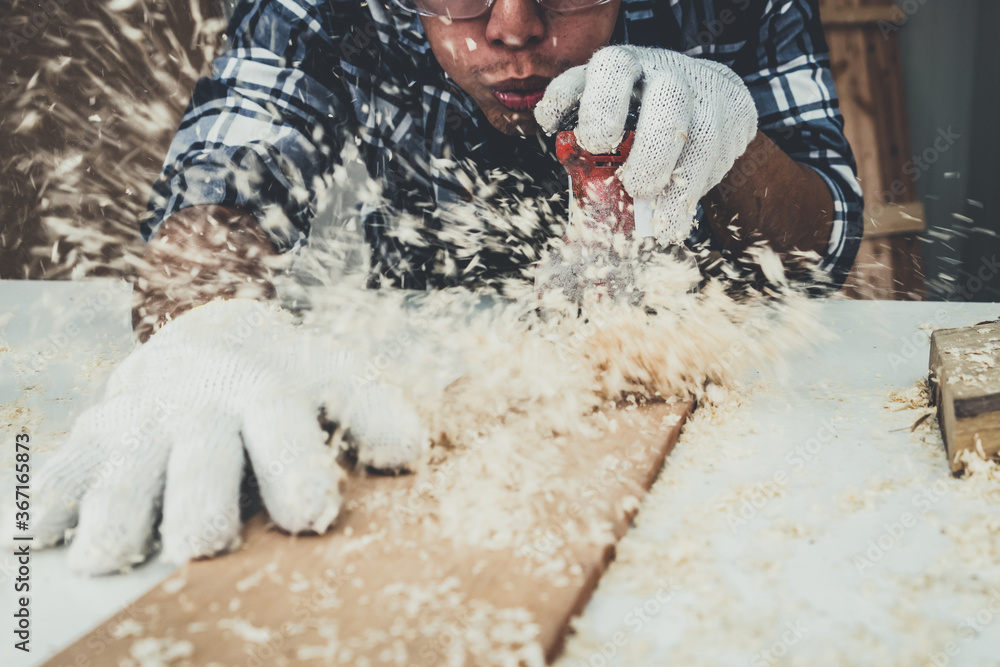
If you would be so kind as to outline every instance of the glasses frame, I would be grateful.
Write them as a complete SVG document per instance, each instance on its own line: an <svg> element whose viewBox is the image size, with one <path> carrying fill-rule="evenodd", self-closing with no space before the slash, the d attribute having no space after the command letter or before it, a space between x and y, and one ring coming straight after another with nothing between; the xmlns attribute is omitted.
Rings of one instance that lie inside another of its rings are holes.
<svg viewBox="0 0 1000 667"><path fill-rule="evenodd" d="M496 0L483 0L483 9L479 13L468 16L458 17L435 13L420 9L418 5L418 0L393 0L394 3L404 11L408 13L427 17L446 18L450 20L465 20L478 18L491 9ZM567 10L558 10L550 8L546 4L547 0L535 0L536 4L553 13L562 14L569 14L593 8L614 1L612 0L595 0L592 4ZM406 1L412 3L412 7L406 6Z"/></svg>

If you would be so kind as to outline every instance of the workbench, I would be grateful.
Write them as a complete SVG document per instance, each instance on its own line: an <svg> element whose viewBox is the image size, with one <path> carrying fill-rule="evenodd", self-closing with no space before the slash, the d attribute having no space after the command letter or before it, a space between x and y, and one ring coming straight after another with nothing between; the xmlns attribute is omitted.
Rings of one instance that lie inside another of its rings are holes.
<svg viewBox="0 0 1000 667"><path fill-rule="evenodd" d="M747 377L741 390L718 396L695 412L588 606L557 665L751 664L996 665L1000 659L1000 480L975 473L968 479L953 479L931 419L910 427L930 410L915 399L914 383L926 375L929 328L967 325L997 317L996 304L831 301L821 305L821 315L835 337L789 359L785 372ZM0 491L11 492L14 434L26 429L36 444L31 465L36 471L129 348L128 288L106 280L87 283L0 283ZM0 645L0 665L36 666L167 578L175 569L155 559L127 575L86 580L65 569L65 548L32 553L32 654L13 651L10 630ZM12 618L12 558L0 557L0 616ZM101 664L99 642L88 664Z"/></svg>
<svg viewBox="0 0 1000 667"><path fill-rule="evenodd" d="M934 409L923 407L914 383L927 376L930 328L972 325L998 316L997 304L841 301L822 304L823 318L838 338L789 359L785 378L749 377L741 392L696 410L637 516L635 525L617 546L617 556L580 619L557 667L612 665L695 665L1000 666L1000 469L994 465L992 477L953 478L934 418L912 426Z"/></svg>

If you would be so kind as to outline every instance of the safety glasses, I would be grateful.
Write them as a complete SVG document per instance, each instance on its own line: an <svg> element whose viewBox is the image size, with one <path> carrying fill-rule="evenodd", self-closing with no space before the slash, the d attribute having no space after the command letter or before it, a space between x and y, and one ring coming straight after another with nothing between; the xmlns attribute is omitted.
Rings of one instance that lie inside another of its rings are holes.
<svg viewBox="0 0 1000 667"><path fill-rule="evenodd" d="M424 16L441 17L458 20L476 18L488 11L496 0L394 0L394 2L406 11ZM543 8L554 13L570 13L591 8L595 6L608 3L613 0L534 0Z"/></svg>

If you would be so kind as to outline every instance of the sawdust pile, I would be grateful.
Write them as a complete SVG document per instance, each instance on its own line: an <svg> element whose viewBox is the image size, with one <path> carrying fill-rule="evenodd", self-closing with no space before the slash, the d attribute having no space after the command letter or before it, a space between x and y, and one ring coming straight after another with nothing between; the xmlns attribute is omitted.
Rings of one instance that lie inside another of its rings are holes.
<svg viewBox="0 0 1000 667"><path fill-rule="evenodd" d="M659 248L649 239L597 238L579 223L560 230L547 246L527 241L552 224L552 199L527 197L517 174L493 174L485 181L464 163L451 165L466 181L476 203L434 210L435 229L430 235L419 214L391 210L380 184L359 176L360 155L349 141L340 164L319 188L321 206L307 247L272 262L278 294L290 308L303 313L303 325L317 328L371 360L362 381L400 384L422 413L435 443L425 475L457 451L463 456L462 474L450 474L429 496L462 494L470 504L438 507L439 518L455 538L487 544L509 544L526 536L510 534L510 525L532 526L538 497L552 490L556 474L572 458L571 439L594 433L594 413L619 403L699 396L707 384L726 386L750 368L777 368L786 353L825 336L809 301L782 277L780 262L764 248L757 249L760 271L750 277L716 259L713 279L702 274L707 257ZM99 18L83 19L64 47L83 48L108 69L128 73L117 80L62 55L41 62L17 99L17 135L27 137L57 122L69 138L60 151L22 153L16 167L40 178L45 222L55 241L36 253L48 255L56 275L133 274L144 265L134 229L158 161L148 154L173 133L182 105L176 94L150 96L127 81L146 80L154 92L183 91L198 74L197 62L162 55L186 50L172 31L162 29L174 12L188 11L194 22L189 38L207 62L218 45L219 19L202 20L196 5L172 10L157 3L127 2L102 7ZM391 223L390 234L403 244L442 246L434 271L462 286L422 293L385 287L377 291L363 289L370 278L369 249L359 233L363 223L358 204L368 213L379 209ZM520 273L477 282L462 278L476 274L482 253L503 250L532 261ZM577 280L570 290L563 282L539 295L532 278L538 264ZM71 77L88 104L45 104ZM461 513L471 506L484 518L471 530ZM173 296L183 301L190 276L172 284ZM130 159L138 155L150 171L129 170ZM187 258L213 266L214 257ZM461 375L462 379L444 393L441 387ZM539 448L534 443L552 441L555 447Z"/></svg>
<svg viewBox="0 0 1000 667"><path fill-rule="evenodd" d="M304 326L320 328L346 347L363 352L370 361L366 375L356 381L387 381L401 385L424 416L435 444L429 465L416 471L428 480L418 501L434 505L432 513L448 538L496 548L526 543L537 526L546 495L572 494L577 490L560 488L560 472L573 464L573 440L593 436L608 426L595 416L601 409L653 400L700 398L706 386L727 387L750 369L779 370L787 353L829 336L815 317L815 304L789 287L759 291L731 280L705 278L689 254L658 251L649 240L597 239L582 226L570 226L565 237L538 251L540 265L555 261L585 276L571 293L558 288L539 292L532 280L512 278L489 288L459 287L420 293L384 288L375 292L359 289L367 274L365 266L352 266L345 258L361 256L354 218L321 228L278 286L279 295L293 308L304 310ZM538 225L545 208L524 201L515 220L506 211L471 205L442 214L442 231L461 252L474 253L479 234L468 230ZM608 543L611 534L583 521L572 540ZM379 206L377 186L363 188L376 197L368 205ZM469 525L470 512L479 518Z"/></svg>
<svg viewBox="0 0 1000 667"><path fill-rule="evenodd" d="M4 108L18 141L4 167L25 174L38 183L39 210L53 242L34 251L49 258L53 276L134 275L143 247L135 230L162 158L158 155L174 132L192 83L222 46L223 18L205 15L202 4L194 0L177 6L152 0L121 0L94 4L92 15L83 18L56 7L48 28L36 37L50 47L42 56L25 44L18 64L29 76L18 81ZM797 309L791 296L780 304L762 298L749 305L725 298L728 287L717 281L692 292L702 277L690 267L618 238L610 242L621 257L614 261L627 266L641 261L645 268L634 280L634 288L645 292L641 308L585 303L582 315L570 316L575 306L549 298L537 304L529 274L499 287L517 304L492 319L496 324L478 327L496 339L531 329L536 340L562 338L560 357L586 355L589 366L603 368L596 382L582 382L603 397L644 390L672 395L747 365L772 359L781 336L807 336L797 320L781 332L781 319ZM340 165L320 188L320 211L307 254L279 261L276 270L293 260L293 280L344 289L364 286L367 250L358 235L361 221L352 206L359 200L372 209L386 206L379 184L358 177L359 151L349 141ZM472 258L498 239L525 238L542 225L552 209L548 200L519 201L516 174L486 182L467 176L468 188L490 205L456 207L434 212L441 227L430 240L453 249L438 267L443 274L459 270L452 261ZM358 332L370 329L362 311L386 323L385 312L410 297L405 294L387 294L379 307L366 305L364 295L353 312ZM404 242L427 242L418 232L423 225L411 212L392 212L393 236ZM441 311L439 331L475 298L452 294L440 299L467 302ZM32 142L57 127L62 141L41 150ZM543 248L508 245L507 251L542 260ZM529 342L513 343L502 354L516 350L530 358ZM757 332L767 332L773 340L757 341ZM670 346L653 341L670 334ZM468 165L454 164L456 172L470 171ZM15 13L31 9L15 1ZM534 353L550 353L542 344ZM543 315L531 318L538 305ZM684 362L701 354L703 361ZM655 318L642 311L658 310Z"/></svg>
<svg viewBox="0 0 1000 667"><path fill-rule="evenodd" d="M302 316L302 325L319 330L370 359L364 375L353 381L399 384L422 415L434 441L430 457L415 469L419 498L376 492L362 502L384 508L387 523L432 523L440 537L489 549L508 549L533 560L532 567L565 586L583 576L578 565L566 556L563 544L608 544L614 540L607 513L635 511L635 496L612 508L598 497L559 538L542 548L523 549L537 541L555 497L573 497L580 491L561 482L559 472L574 466L574 440L612 429L601 409L701 396L707 386L730 387L749 369L779 369L786 354L826 337L812 303L781 275L780 262L764 248L757 251L762 276L724 267L705 277L705 256L665 251L644 240L597 239L573 226L546 248L512 240L531 238L551 211L548 200L497 200L498 182L469 182L484 203L435 211L438 228L429 240L413 212L389 211L379 184L356 179L357 153L349 146L327 184L309 246L273 263L279 299ZM50 121L100 141L80 150L69 142L62 152L21 155L20 166L42 179L46 225L56 241L35 252L48 257L57 274L75 277L113 273L131 276L143 264L135 225L159 162L147 172L125 172L122 152L151 150L175 130L182 101L143 103L142 96L109 89L97 70L77 73L93 92L85 106L56 105L53 118L43 109L45 99L73 69L74 62L61 59L45 62L24 86L18 135L39 131ZM370 276L368 250L359 233L361 218L343 192L348 190L369 209L383 209L393 222L392 234L408 243L439 243L450 250L438 261L440 274L461 278L485 247L508 250L537 264L570 267L569 275L584 277L568 295L560 286L538 295L532 267L518 275L422 293L385 287L376 291L364 289ZM124 46L101 54L119 65L128 60L156 74L157 87L181 87L197 73L188 61L167 66L149 55L132 54L150 35L131 27L127 16L108 10L102 18L119 26L112 35L95 22L72 38ZM488 626L500 622L511 631L471 640L465 650L486 655L501 647L521 659L538 662L533 621L514 609L470 609L469 614ZM116 109L118 135L107 134L103 103ZM411 592L398 586L385 593L399 595L403 609ZM158 4L123 3L152 12ZM185 281L178 279L175 292L183 295ZM168 32L155 39L174 39Z"/></svg>
<svg viewBox="0 0 1000 667"><path fill-rule="evenodd" d="M996 610L1000 604L1000 513L1000 464L973 456L962 479L952 476L923 378L909 388L885 395L867 411L858 411L859 400L842 411L828 398L835 437L800 467L786 458L795 430L770 438L802 406L795 394L804 388L784 389L767 381L742 386L738 391L714 393L689 420L684 435L643 504L633 529L619 542L616 560L602 579L598 614L574 621L575 631L558 666L660 664L666 655L670 664L907 665L945 663L949 645L961 651L961 664L992 666L996 661ZM782 482L773 484L775 471L787 473ZM823 390L845 391L837 384ZM816 411L817 400L805 398Z"/></svg>

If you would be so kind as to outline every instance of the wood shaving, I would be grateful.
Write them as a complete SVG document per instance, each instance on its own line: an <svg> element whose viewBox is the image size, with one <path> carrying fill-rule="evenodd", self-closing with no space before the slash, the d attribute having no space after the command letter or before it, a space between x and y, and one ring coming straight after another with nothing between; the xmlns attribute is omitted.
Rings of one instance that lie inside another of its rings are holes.
<svg viewBox="0 0 1000 667"><path fill-rule="evenodd" d="M765 419L759 392L746 394L755 410L721 410L709 404L695 413L637 517L636 526L617 546L617 557L597 589L603 610L618 609L599 626L580 618L557 666L658 664L669 657L668 664L837 665L932 665L953 642L961 654L961 665L996 665L996 625L1000 617L1000 465L966 453L968 472L959 480L951 475L924 379L907 389L891 393L873 413L884 423L907 426L894 434L885 426L867 427L853 413L850 420L832 419L839 435L829 449L830 456L788 471L789 485L766 497L741 526L731 527L726 518L744 497L788 462L763 439L751 437L755 422ZM852 467L863 480L838 489L829 485L829 465ZM895 464L867 472L848 459L864 452L869 462L884 456ZM789 623L800 623L805 632L793 645L781 645ZM754 458L740 458L719 443L734 443L736 449L754 450ZM988 619L981 632L970 633L965 619ZM658 605L652 591L673 589L668 603ZM911 433L908 425L930 412L924 423ZM764 654L776 645L782 654Z"/></svg>
<svg viewBox="0 0 1000 667"><path fill-rule="evenodd" d="M220 630L227 630L232 632L245 641L257 644L266 644L272 635L271 629L256 627L247 620L240 618L219 619L216 625Z"/></svg>
<svg viewBox="0 0 1000 667"><path fill-rule="evenodd" d="M166 667L193 656L193 647L191 643L186 641L177 641L167 638L145 638L132 643L130 650L130 654L133 660L126 659L119 662L119 667Z"/></svg>

